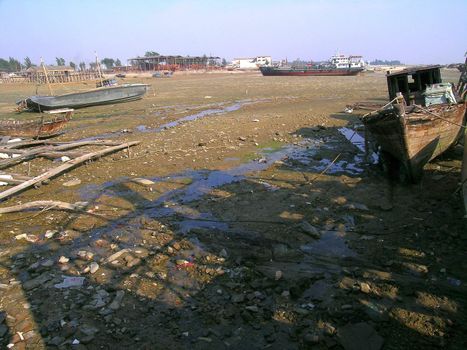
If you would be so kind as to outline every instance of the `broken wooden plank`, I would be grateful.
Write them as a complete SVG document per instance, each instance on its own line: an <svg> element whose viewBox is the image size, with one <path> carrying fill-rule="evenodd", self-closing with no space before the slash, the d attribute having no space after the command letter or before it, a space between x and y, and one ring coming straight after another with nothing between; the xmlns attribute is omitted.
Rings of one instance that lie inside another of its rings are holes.
<svg viewBox="0 0 467 350"><path fill-rule="evenodd" d="M66 151L57 152L55 151L51 151L49 152L45 152L38 155L38 156L48 158L54 160L60 158L64 156L71 158L76 158L84 155L88 153L73 151L64 152Z"/></svg>
<svg viewBox="0 0 467 350"><path fill-rule="evenodd" d="M59 201L43 200L45 201L35 201L23 204L8 207L0 208L0 214L11 213L29 210L40 209L56 209L68 211L82 211L88 204L88 202L76 202L75 204Z"/></svg>
<svg viewBox="0 0 467 350"><path fill-rule="evenodd" d="M0 148L0 153L9 154L21 154L26 152L26 150L18 149L4 148Z"/></svg>
<svg viewBox="0 0 467 350"><path fill-rule="evenodd" d="M107 146L110 142L106 140L92 140L86 141L70 142L62 144L55 146L44 146L35 148L31 150L25 152L19 156L2 160L0 160L0 169L12 166L13 165L33 158L45 152L66 150L90 145Z"/></svg>
<svg viewBox="0 0 467 350"><path fill-rule="evenodd" d="M108 140L95 140L69 141L65 141L57 142L59 141L41 140L23 140L16 142L11 142L6 144L2 144L2 147L7 148L24 148L32 146L42 145L47 146L58 146L78 142L96 142L96 145L108 146L112 146L120 144L119 142Z"/></svg>
<svg viewBox="0 0 467 350"><path fill-rule="evenodd" d="M32 179L14 187L4 191L0 193L0 201L22 191L41 182L64 172L80 164L92 159L100 157L107 154L139 144L139 141L134 141L132 142L124 143L117 146L109 147L105 149L87 154L85 155L71 160Z"/></svg>
<svg viewBox="0 0 467 350"><path fill-rule="evenodd" d="M23 180L12 178L8 178L0 177L0 184L3 183L5 183L9 185L16 185L24 183L27 180Z"/></svg>

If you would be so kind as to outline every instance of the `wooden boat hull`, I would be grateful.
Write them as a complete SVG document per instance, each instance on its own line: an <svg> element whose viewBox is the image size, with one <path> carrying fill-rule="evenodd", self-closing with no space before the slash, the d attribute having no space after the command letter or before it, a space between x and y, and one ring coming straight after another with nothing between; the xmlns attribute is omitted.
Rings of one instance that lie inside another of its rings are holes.
<svg viewBox="0 0 467 350"><path fill-rule="evenodd" d="M57 118L45 121L41 118L37 120L20 121L16 120L6 120L0 121L0 136L5 136L25 138L34 138L49 137L60 133L65 127L70 117L63 117L61 118Z"/></svg>
<svg viewBox="0 0 467 350"><path fill-rule="evenodd" d="M412 112L401 115L400 111L396 108L382 110L363 118L362 121L373 136L383 152L398 160L402 170L406 174L410 182L416 182L420 180L424 165L445 151L460 138L466 107L465 102L453 105L434 105L426 108L422 111L417 112L417 108Z"/></svg>
<svg viewBox="0 0 467 350"><path fill-rule="evenodd" d="M56 96L32 96L26 99L27 108L40 112L50 110L65 108L71 108L75 109L93 106L120 103L132 101L139 99L147 92L148 85L144 84L129 84L118 86L108 87L82 92Z"/></svg>
<svg viewBox="0 0 467 350"><path fill-rule="evenodd" d="M463 203L464 201L465 216L463 217L467 218L467 131L465 131L464 134L464 144L463 159L461 177L462 183Z"/></svg>

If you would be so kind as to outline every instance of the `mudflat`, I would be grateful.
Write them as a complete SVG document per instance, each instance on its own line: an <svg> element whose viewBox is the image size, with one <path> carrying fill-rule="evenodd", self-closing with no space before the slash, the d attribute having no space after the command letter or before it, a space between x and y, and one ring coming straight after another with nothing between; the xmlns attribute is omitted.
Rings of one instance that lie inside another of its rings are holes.
<svg viewBox="0 0 467 350"><path fill-rule="evenodd" d="M50 209L0 215L0 343L33 348L104 348L241 349L268 348L276 349L337 348L351 349L460 348L467 346L466 305L467 298L466 227L458 189L462 148L457 146L427 166L421 184L405 186L387 178L372 149L365 149L364 135L356 113L343 113L345 106L360 101L383 103L388 100L384 73L378 72L352 77L264 77L257 73L231 74L176 74L170 79L130 75L119 83L141 82L152 86L147 95L139 101L76 110L64 133L53 140L109 139L117 142L140 141L140 145L88 163L2 202L3 207L40 200L86 202L82 211L67 212ZM0 118L33 119L38 113L12 113L15 101L36 93L35 86L20 84L1 84L0 89ZM45 159L35 159L3 170L33 177L60 163ZM55 94L90 89L95 83L54 85ZM446 81L457 82L458 72L443 69L442 74ZM48 94L47 86L39 86L37 93Z"/></svg>

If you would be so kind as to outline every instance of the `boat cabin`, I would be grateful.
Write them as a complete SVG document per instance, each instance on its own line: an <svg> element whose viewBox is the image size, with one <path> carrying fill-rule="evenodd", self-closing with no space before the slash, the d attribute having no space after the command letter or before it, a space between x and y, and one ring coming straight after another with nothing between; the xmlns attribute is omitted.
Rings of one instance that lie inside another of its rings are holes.
<svg viewBox="0 0 467 350"><path fill-rule="evenodd" d="M392 100L396 97L397 93L402 93L407 105L415 104L424 105L426 104L425 94L427 87L432 86L435 84L441 84L442 80L441 79L440 68L439 64L434 66L418 67L406 69L396 72L387 74L387 82L389 95L389 99Z"/></svg>

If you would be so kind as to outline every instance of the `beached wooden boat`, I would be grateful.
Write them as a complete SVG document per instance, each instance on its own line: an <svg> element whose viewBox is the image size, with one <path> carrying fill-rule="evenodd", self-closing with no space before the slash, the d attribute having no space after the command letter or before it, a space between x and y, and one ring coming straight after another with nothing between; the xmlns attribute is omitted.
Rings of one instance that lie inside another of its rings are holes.
<svg viewBox="0 0 467 350"><path fill-rule="evenodd" d="M55 114L59 113L64 115L52 118L46 118L42 115L36 119L23 121L19 120L0 120L0 136L5 136L25 138L41 138L56 135L62 131L72 116L72 109L65 110L58 110L51 114Z"/></svg>
<svg viewBox="0 0 467 350"><path fill-rule="evenodd" d="M83 92L73 93L55 96L32 96L17 103L18 104L32 110L41 112L47 110L66 108L72 108L74 109L92 106L119 103L131 101L139 99L147 92L148 85L144 84L125 84L125 85L105 87Z"/></svg>
<svg viewBox="0 0 467 350"><path fill-rule="evenodd" d="M441 84L440 66L429 66L409 69L387 75L389 95L391 102L379 110L370 113L362 117L362 121L375 139L385 157L391 160L390 164L398 166L398 173L403 181L416 182L420 180L425 164L439 155L456 143L461 135L465 121L466 103L452 88L451 84Z"/></svg>

